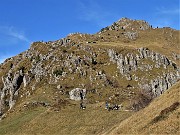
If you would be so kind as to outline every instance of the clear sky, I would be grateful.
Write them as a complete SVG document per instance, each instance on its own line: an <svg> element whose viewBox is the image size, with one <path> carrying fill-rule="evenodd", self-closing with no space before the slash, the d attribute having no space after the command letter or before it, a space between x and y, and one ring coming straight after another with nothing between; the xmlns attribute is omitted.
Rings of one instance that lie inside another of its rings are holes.
<svg viewBox="0 0 180 135"><path fill-rule="evenodd" d="M133 19L138 19L145 20L155 27L157 26L161 27L168 26L179 30L179 15L180 11L179 6L179 0L0 0L0 64L6 58L16 55L28 49L31 43L35 41L45 41L56 40L62 38L66 36L70 33L76 32L89 33L94 33L98 32L101 28L109 25L123 17L127 17Z"/></svg>

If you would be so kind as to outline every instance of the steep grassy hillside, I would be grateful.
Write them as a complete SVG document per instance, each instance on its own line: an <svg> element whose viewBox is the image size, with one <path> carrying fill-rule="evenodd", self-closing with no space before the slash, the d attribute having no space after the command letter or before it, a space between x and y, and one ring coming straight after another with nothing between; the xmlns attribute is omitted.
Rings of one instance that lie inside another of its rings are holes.
<svg viewBox="0 0 180 135"><path fill-rule="evenodd" d="M180 82L179 82L159 97L153 100L150 105L130 117L119 124L115 125L112 129L105 133L104 134L153 134L179 134L180 132Z"/></svg>

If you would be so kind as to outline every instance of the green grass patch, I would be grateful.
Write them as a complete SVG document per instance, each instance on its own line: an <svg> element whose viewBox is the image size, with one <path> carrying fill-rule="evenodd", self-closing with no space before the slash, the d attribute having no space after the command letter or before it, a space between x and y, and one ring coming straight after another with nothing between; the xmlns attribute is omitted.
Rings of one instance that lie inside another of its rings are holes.
<svg viewBox="0 0 180 135"><path fill-rule="evenodd" d="M15 133L26 123L27 123L36 117L36 116L45 111L45 108L37 108L35 109L19 113L4 119L1 121L0 122L0 133L1 135L6 134Z"/></svg>

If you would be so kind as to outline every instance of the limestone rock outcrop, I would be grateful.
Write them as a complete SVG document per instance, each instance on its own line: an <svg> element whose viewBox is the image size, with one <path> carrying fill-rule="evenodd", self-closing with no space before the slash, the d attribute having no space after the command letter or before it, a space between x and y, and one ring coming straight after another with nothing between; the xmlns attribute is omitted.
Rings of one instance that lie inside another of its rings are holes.
<svg viewBox="0 0 180 135"><path fill-rule="evenodd" d="M144 47L137 49L136 55L131 54L129 53L124 56L122 55L124 54L119 54L113 50L111 49L108 50L108 56L110 57L110 61L117 64L117 68L118 68L120 73L129 81L133 79L136 81L140 81L138 86L142 89L145 90L151 91L154 95L154 97L156 97L160 95L166 90L168 89L175 83L180 79L180 69L175 63L170 60L165 56L150 50L147 48L142 48ZM149 72L155 69L162 69L166 71L161 76L157 76L157 78L151 79L148 77L152 75L150 74L147 75L149 76L145 76L142 78L137 77L137 76L134 71L138 71L139 70L142 72ZM148 63L149 64L143 62L144 58L145 59L152 62ZM168 67L172 69L171 71L167 70Z"/></svg>
<svg viewBox="0 0 180 135"><path fill-rule="evenodd" d="M2 77L2 81L4 85L4 86L0 94L0 112L2 113L4 109L10 109L14 106L16 101L16 97L18 96L18 89L20 88L21 84L23 81L23 75L24 77L22 70L18 71L13 75L10 71L6 77Z"/></svg>

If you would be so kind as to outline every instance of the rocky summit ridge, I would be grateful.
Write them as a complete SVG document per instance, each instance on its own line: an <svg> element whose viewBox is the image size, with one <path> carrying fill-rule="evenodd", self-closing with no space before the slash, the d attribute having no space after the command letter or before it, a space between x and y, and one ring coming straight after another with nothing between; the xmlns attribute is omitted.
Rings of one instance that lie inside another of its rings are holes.
<svg viewBox="0 0 180 135"><path fill-rule="evenodd" d="M102 29L95 34L71 33L67 37L54 41L43 42L40 41L32 43L29 49L12 58L7 59L4 63L0 64L0 115L1 119L5 118L8 114L22 110L22 108L29 106L41 106L49 108L53 110L61 110L60 107L66 107L73 100L77 101L81 100L80 91L83 90L83 99L86 104L94 104L98 102L102 102L107 101L114 104L123 104L123 109L138 110L144 107L153 99L161 95L180 79L180 62L179 64L180 56L179 31L167 27L161 28L153 28L148 22L140 20L132 20L127 18L123 18L112 24ZM142 94L148 100L140 102Z"/></svg>

